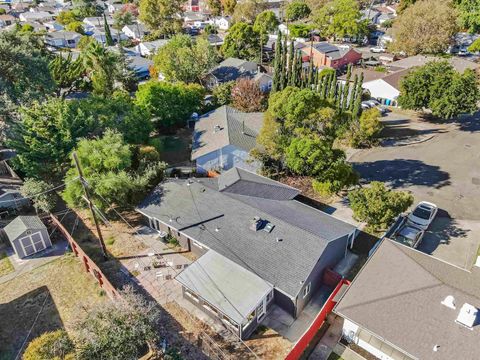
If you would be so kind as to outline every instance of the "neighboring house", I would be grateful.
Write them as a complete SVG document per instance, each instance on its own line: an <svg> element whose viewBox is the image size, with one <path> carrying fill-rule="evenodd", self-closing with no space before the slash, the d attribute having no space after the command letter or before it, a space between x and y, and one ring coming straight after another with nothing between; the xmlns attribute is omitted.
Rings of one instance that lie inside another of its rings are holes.
<svg viewBox="0 0 480 360"><path fill-rule="evenodd" d="M400 94L400 85L401 81L412 69L404 69L391 73L385 74L380 78L369 81L364 81L364 82L362 87L370 93L370 96L378 100L387 105L391 105L396 106L398 97Z"/></svg>
<svg viewBox="0 0 480 360"><path fill-rule="evenodd" d="M219 29L222 30L227 30L230 28L232 21L230 17L221 16L219 17L215 17L213 21L215 26Z"/></svg>
<svg viewBox="0 0 480 360"><path fill-rule="evenodd" d="M118 11L122 10L122 8L126 5L122 3L110 3L107 5L107 9L110 14L113 14Z"/></svg>
<svg viewBox="0 0 480 360"><path fill-rule="evenodd" d="M146 35L150 33L146 26L142 24L138 23L134 23L136 24L129 25L125 25L122 29L123 33L128 37L135 40L139 41Z"/></svg>
<svg viewBox="0 0 480 360"><path fill-rule="evenodd" d="M31 12L25 12L20 14L19 17L20 21L23 22L37 21L42 22L51 21L53 18L52 14L49 13L44 11L33 12L29 11Z"/></svg>
<svg viewBox="0 0 480 360"><path fill-rule="evenodd" d="M218 35L216 34L210 34L207 36L207 40L212 46L219 47L224 44L224 39Z"/></svg>
<svg viewBox="0 0 480 360"><path fill-rule="evenodd" d="M343 328L343 337L371 354L376 358L384 360L403 360L424 359L441 360L464 359L478 359L478 341L480 337L479 309L480 305L480 268L476 267L469 271L385 238L375 252L357 275L333 311L344 319Z"/></svg>
<svg viewBox="0 0 480 360"><path fill-rule="evenodd" d="M3 14L5 15L0 15L0 28L6 27L11 25L15 23L17 20L14 16L7 14Z"/></svg>
<svg viewBox="0 0 480 360"><path fill-rule="evenodd" d="M257 73L253 78L257 83L259 86L261 91L264 93L270 92L272 88L273 82L273 77L267 73L263 73L257 72Z"/></svg>
<svg viewBox="0 0 480 360"><path fill-rule="evenodd" d="M313 46L307 45L300 50L308 57L307 61L310 61L310 55L312 58L313 64L317 67L330 67L336 69L340 69L350 64L356 64L362 59L362 55L353 48L349 46L345 45L338 46L332 45L326 42L319 42L312 45Z"/></svg>
<svg viewBox="0 0 480 360"><path fill-rule="evenodd" d="M21 178L11 169L6 160L2 160L0 163L0 211L17 210L29 205L29 200L25 199L21 194L20 189L23 182Z"/></svg>
<svg viewBox="0 0 480 360"><path fill-rule="evenodd" d="M52 244L46 227L38 216L18 216L7 225L4 227L3 232L10 242L15 252L19 258L24 258L46 249L47 248L52 246Z"/></svg>
<svg viewBox="0 0 480 360"><path fill-rule="evenodd" d="M47 31L52 32L56 31L60 31L64 30L64 26L59 23L55 21L52 21L44 23L44 25L47 30Z"/></svg>
<svg viewBox="0 0 480 360"><path fill-rule="evenodd" d="M45 38L45 44L55 47L68 48L76 48L82 36L78 33L69 31L60 31L56 32L52 32L47 34Z"/></svg>
<svg viewBox="0 0 480 360"><path fill-rule="evenodd" d="M185 298L202 308L209 314L226 322L243 338L248 337L262 320L272 304L278 305L293 317L298 317L315 292L323 285L324 271L334 266L345 256L347 247L352 245L357 232L355 227L296 200L299 190L239 168L233 168L215 178L179 179L169 179L161 183L142 203L136 210L147 217L150 227L176 238L182 247L201 257L176 277L184 286ZM213 277L206 281L209 274Z"/></svg>
<svg viewBox="0 0 480 360"><path fill-rule="evenodd" d="M96 28L91 28L90 33L91 31L91 37L93 38L100 43L105 44L107 43L106 35L104 27L94 27ZM110 28L110 32L113 40L116 44L120 38L120 40L125 40L129 38L123 33L123 32L113 28Z"/></svg>
<svg viewBox="0 0 480 360"><path fill-rule="evenodd" d="M142 56L147 57L153 56L160 48L167 44L169 40L167 39L160 39L152 41L147 42L147 41L142 42L135 46L135 51Z"/></svg>
<svg viewBox="0 0 480 360"><path fill-rule="evenodd" d="M88 33L93 31L96 27L100 28L104 28L105 21L103 16L99 17L87 17L83 20L85 31ZM114 20L112 17L108 16L106 18L107 24L111 27L111 29L114 24Z"/></svg>
<svg viewBox="0 0 480 360"><path fill-rule="evenodd" d="M453 56L444 58L432 56L416 55L392 62L388 66L395 68L400 68L409 69L411 68L425 65L430 62L435 61L447 61L458 71L462 73L467 69L470 69L476 71L480 66L479 64L469 60L462 58Z"/></svg>
<svg viewBox="0 0 480 360"><path fill-rule="evenodd" d="M204 80L205 84L207 88L211 89L222 83L236 80L242 77L252 78L257 72L258 67L257 63L236 58L227 58L218 65L207 74Z"/></svg>
<svg viewBox="0 0 480 360"><path fill-rule="evenodd" d="M134 71L138 79L146 79L150 77L150 69L153 65L154 64L152 60L144 58L140 56L128 56L127 59L128 63L128 67Z"/></svg>
<svg viewBox="0 0 480 360"><path fill-rule="evenodd" d="M369 22L373 24L377 24L377 21L381 14L380 12L372 9L367 9L369 8L360 11L362 15L361 20L369 20Z"/></svg>
<svg viewBox="0 0 480 360"><path fill-rule="evenodd" d="M222 106L202 116L196 121L193 140L191 159L196 162L197 171L201 173L205 173L209 171L221 171L230 169L234 167L240 167L251 171L255 171L259 168L260 164L252 159L249 152L257 146L256 139L259 133L263 123L263 113L244 113L228 106Z"/></svg>
<svg viewBox="0 0 480 360"><path fill-rule="evenodd" d="M185 6L185 10L191 12L202 12L208 9L208 7L206 1L207 0L187 0Z"/></svg>

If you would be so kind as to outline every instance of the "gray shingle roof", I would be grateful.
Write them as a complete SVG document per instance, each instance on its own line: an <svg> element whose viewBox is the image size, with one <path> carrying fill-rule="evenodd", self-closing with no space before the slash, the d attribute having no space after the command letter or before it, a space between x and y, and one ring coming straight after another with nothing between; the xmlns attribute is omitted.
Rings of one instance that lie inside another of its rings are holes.
<svg viewBox="0 0 480 360"><path fill-rule="evenodd" d="M11 221L8 225L3 228L5 232L10 241L14 240L21 235L27 230L37 230L46 229L46 227L40 219L36 216L19 216Z"/></svg>
<svg viewBox="0 0 480 360"><path fill-rule="evenodd" d="M470 272L413 249L385 239L358 275L334 310L338 314L358 324L363 328L419 359L435 359L439 360L456 359L478 359L478 340L480 336L480 325L475 325L472 331L454 322L464 302L480 308L480 269L475 268ZM455 298L456 309L451 309L440 303L450 294ZM434 353L432 348L436 345L440 345L439 350Z"/></svg>
<svg viewBox="0 0 480 360"><path fill-rule="evenodd" d="M218 182L224 182L206 178L193 181L189 186L186 180L169 180L161 184L143 201L138 210L148 216L155 217L256 274L294 298L302 287L301 281L305 281L329 243L352 232L356 228L333 217L294 200L265 199L261 194L253 195L246 191L247 195L225 191L218 191ZM262 230L254 231L249 228L255 216L272 223L274 227L271 233ZM270 186L264 178L251 173L247 175L252 186ZM232 176L234 168L224 175L235 180L237 174ZM277 190L282 193L286 190L280 186Z"/></svg>
<svg viewBox="0 0 480 360"><path fill-rule="evenodd" d="M210 250L178 275L175 277L178 281L192 291L199 295L212 305L239 324L254 310L257 304L274 288L264 280L230 260L212 250Z"/></svg>
<svg viewBox="0 0 480 360"><path fill-rule="evenodd" d="M191 158L194 160L202 156L218 150L228 145L233 145L248 152L256 146L256 138L263 124L263 113L244 113L228 106L222 106L202 116L195 124L195 132ZM214 130L217 125L221 128L218 130Z"/></svg>
<svg viewBox="0 0 480 360"><path fill-rule="evenodd" d="M214 76L219 82L226 82L235 80L240 77L245 76L252 77L256 73L257 69L257 63L236 58L227 58L218 65L213 69L211 70L210 74Z"/></svg>

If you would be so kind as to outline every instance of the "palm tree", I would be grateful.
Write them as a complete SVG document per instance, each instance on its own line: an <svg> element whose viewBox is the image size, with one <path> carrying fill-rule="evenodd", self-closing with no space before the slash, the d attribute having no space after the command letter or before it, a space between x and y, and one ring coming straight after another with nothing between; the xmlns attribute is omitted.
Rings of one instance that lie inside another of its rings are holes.
<svg viewBox="0 0 480 360"><path fill-rule="evenodd" d="M82 54L83 63L85 68L92 83L94 93L103 96L108 96L114 91L114 85L117 59L116 55L103 48L96 40L90 43Z"/></svg>

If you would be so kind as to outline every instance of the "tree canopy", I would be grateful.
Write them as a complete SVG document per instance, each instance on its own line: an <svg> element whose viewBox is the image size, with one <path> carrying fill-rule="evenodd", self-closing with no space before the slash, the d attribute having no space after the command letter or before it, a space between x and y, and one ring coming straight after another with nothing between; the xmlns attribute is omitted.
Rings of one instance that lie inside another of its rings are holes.
<svg viewBox="0 0 480 360"><path fill-rule="evenodd" d="M401 81L401 94L398 100L400 105L407 109L421 110L425 108L430 109L435 116L449 119L463 113L471 113L477 110L477 103L480 97L477 80L474 71L467 69L462 75L458 72L446 61L435 61L413 70Z"/></svg>
<svg viewBox="0 0 480 360"><path fill-rule="evenodd" d="M386 229L399 214L407 210L413 203L413 197L410 193L401 191L393 191L389 189L381 182L374 181L370 183L370 186L355 190L350 192L348 196L351 207L354 213L354 218L360 221L364 221L374 230L381 230Z"/></svg>
<svg viewBox="0 0 480 360"><path fill-rule="evenodd" d="M27 198L30 198L35 195L33 199L33 205L37 212L40 211L48 213L54 209L57 200L55 192L46 192L52 188L52 185L44 181L30 178L26 178L20 190L22 195Z"/></svg>
<svg viewBox="0 0 480 360"><path fill-rule="evenodd" d="M472 33L478 33L480 30L480 1L464 0L454 0L454 3L458 11L459 15L459 24L462 29L465 29Z"/></svg>
<svg viewBox="0 0 480 360"><path fill-rule="evenodd" d="M160 48L154 58L155 68L165 76L167 81L179 81L187 83L200 82L205 74L215 66L217 57L216 51L205 38L200 37L195 40L191 37L187 35L176 35L164 46Z"/></svg>
<svg viewBox="0 0 480 360"><path fill-rule="evenodd" d="M160 34L170 36L181 32L182 28L181 20L176 16L182 13L182 7L184 4L184 0L140 0L139 5L139 19L149 27L152 31L156 31Z"/></svg>
<svg viewBox="0 0 480 360"><path fill-rule="evenodd" d="M202 104L204 93L204 89L199 85L195 84L171 83L152 80L139 86L136 96L135 103L150 115L156 123L157 127L166 129L182 125L187 121L194 112L198 112Z"/></svg>
<svg viewBox="0 0 480 360"><path fill-rule="evenodd" d="M290 21L295 21L303 19L309 16L311 12L311 10L309 6L302 0L294 0L287 5L285 13L286 18Z"/></svg>
<svg viewBox="0 0 480 360"><path fill-rule="evenodd" d="M75 359L74 354L74 344L65 330L57 330L50 332L46 332L29 343L22 357L23 360L45 360L49 359L56 360L71 360Z"/></svg>
<svg viewBox="0 0 480 360"><path fill-rule="evenodd" d="M258 59L260 56L260 35L254 30L253 26L243 22L238 22L231 27L221 47L221 52L224 57L232 57L250 60Z"/></svg>
<svg viewBox="0 0 480 360"><path fill-rule="evenodd" d="M253 23L258 14L262 12L266 8L266 4L265 0L243 0L243 1L236 3L233 13L232 17L234 22L245 22L251 24Z"/></svg>
<svg viewBox="0 0 480 360"><path fill-rule="evenodd" d="M270 10L266 10L258 14L255 20L253 27L254 31L260 34L266 35L274 32L278 29L279 21L274 12Z"/></svg>
<svg viewBox="0 0 480 360"><path fill-rule="evenodd" d="M410 56L422 53L443 53L448 47L454 34L458 31L457 18L458 14L451 1L421 0L408 7L395 21L392 28L394 39L390 49L395 52L403 52Z"/></svg>
<svg viewBox="0 0 480 360"><path fill-rule="evenodd" d="M353 36L358 37L367 34L367 22L362 20L361 19L360 7L356 0L330 0L314 14L315 24L319 29L322 36L330 38L342 38L346 36Z"/></svg>

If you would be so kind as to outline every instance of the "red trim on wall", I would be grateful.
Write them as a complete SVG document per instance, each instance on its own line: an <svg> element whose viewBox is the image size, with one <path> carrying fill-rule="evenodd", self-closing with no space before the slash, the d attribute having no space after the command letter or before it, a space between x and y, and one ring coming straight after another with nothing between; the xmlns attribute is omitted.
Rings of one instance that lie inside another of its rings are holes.
<svg viewBox="0 0 480 360"><path fill-rule="evenodd" d="M310 326L296 343L290 353L286 356L285 360L298 360L301 356L310 343L317 333L324 322L327 316L333 309L336 304L337 303L333 300L344 284L350 285L350 280L342 279L337 285Z"/></svg>

